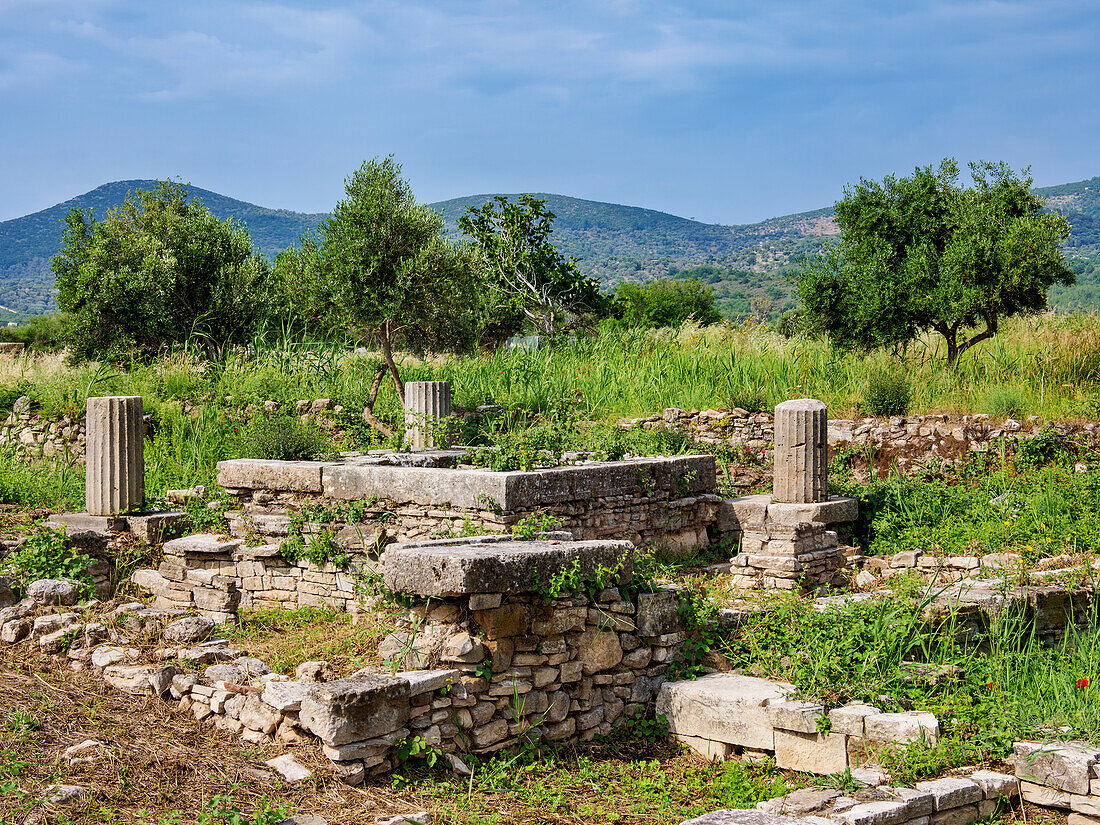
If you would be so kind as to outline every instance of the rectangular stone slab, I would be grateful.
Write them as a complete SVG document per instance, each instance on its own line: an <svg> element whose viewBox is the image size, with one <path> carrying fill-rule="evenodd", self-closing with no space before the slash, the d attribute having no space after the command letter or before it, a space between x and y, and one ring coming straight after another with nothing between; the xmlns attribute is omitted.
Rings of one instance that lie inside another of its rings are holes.
<svg viewBox="0 0 1100 825"><path fill-rule="evenodd" d="M474 593L501 593L532 592L542 585L548 584L554 575L577 564L579 578L594 578L600 568L618 570L621 580L630 577L633 545L627 541L517 541L507 536L468 539L450 539L389 545L383 555L381 565L384 583L390 590L422 596L459 596Z"/></svg>
<svg viewBox="0 0 1100 825"><path fill-rule="evenodd" d="M318 493L322 492L322 467L331 466L323 462L309 461L285 461L250 459L234 459L217 463L217 482L221 487Z"/></svg>
<svg viewBox="0 0 1100 825"><path fill-rule="evenodd" d="M694 681L667 682L661 687L655 711L667 719L672 733L701 737L734 745L763 750L775 750L774 730L767 707L769 700L783 701L793 692L793 686L757 678L725 673L702 676Z"/></svg>
<svg viewBox="0 0 1100 825"><path fill-rule="evenodd" d="M340 462L287 462L240 459L218 463L218 484L228 488L321 493L333 500L366 500L377 498L396 502L512 512L533 509L546 504L665 491L673 500L714 490L716 475L714 456L695 455L670 457L650 457L618 462L590 463L523 472L495 472L479 469L464 470L419 466L393 466L366 463L352 459Z"/></svg>
<svg viewBox="0 0 1100 825"><path fill-rule="evenodd" d="M346 678L313 686L301 701L299 716L301 726L319 737L325 745L334 746L371 739L388 734L404 726L410 715L410 685L407 679L379 673Z"/></svg>

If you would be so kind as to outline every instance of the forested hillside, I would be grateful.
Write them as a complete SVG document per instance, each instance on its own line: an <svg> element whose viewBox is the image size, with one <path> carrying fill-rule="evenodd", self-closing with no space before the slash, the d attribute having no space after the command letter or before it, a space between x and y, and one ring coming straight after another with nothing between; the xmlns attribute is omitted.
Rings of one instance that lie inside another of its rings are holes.
<svg viewBox="0 0 1100 825"><path fill-rule="evenodd" d="M836 232L831 207L774 218L759 223L730 226L707 224L653 210L540 193L556 216L554 242L567 255L579 258L582 271L599 279L606 287L622 281L644 282L657 277L697 277L713 287L720 310L729 317L742 318L752 314L772 316L793 305L789 275L801 256L816 253ZM106 184L73 199L25 217L0 222L0 305L22 313L38 313L55 308L49 258L59 250L64 218L71 208L92 208L99 217L123 201L128 190L155 188L156 180L134 180ZM1084 181L1037 190L1072 223L1073 232L1065 250L1078 276L1077 286L1055 288L1050 292L1051 304L1063 308L1100 309L1100 177ZM192 186L193 193L219 218L232 217L249 227L255 247L270 257L318 226L324 215L265 208ZM480 206L494 195L482 194L431 204L442 211L451 234L457 234L457 220L468 206Z"/></svg>

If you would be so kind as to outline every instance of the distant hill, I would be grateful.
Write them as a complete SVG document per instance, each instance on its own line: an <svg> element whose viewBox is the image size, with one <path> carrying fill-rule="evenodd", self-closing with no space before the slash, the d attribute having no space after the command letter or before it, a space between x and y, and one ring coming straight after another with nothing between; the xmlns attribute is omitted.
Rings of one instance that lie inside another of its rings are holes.
<svg viewBox="0 0 1100 825"><path fill-rule="evenodd" d="M38 313L57 308L53 296L53 277L48 260L60 250L65 217L71 209L92 209L96 218L106 217L108 210L121 206L128 192L155 189L156 180L130 180L108 183L80 196L32 214L0 223L0 304L23 313ZM191 194L221 219L232 217L248 227L255 247L269 257L299 240L301 235L316 228L326 215L265 208L192 186Z"/></svg>
<svg viewBox="0 0 1100 825"><path fill-rule="evenodd" d="M548 194L537 194L555 214L554 242L565 254L581 259L580 269L608 286L623 281L646 281L656 277L698 277L713 286L721 308L730 317L743 317L752 311L774 314L793 305L788 274L802 255L812 254L837 233L831 207L789 215L751 224L729 226L703 223L654 210ZM64 218L71 208L92 208L98 217L122 203L128 191L155 188L156 180L134 180L108 183L73 199L25 217L0 222L0 305L20 313L38 313L55 308L49 258L59 250ZM1067 216L1074 230L1065 250L1079 272L1079 285L1051 290L1052 304L1069 307L1100 308L1100 177L1038 190L1053 207ZM313 231L326 216L266 208L191 186L192 193L220 218L233 217L248 227L256 248L270 256L296 242L306 232ZM481 206L494 195L482 194L431 204L443 213L450 234L458 235L457 220L468 206Z"/></svg>

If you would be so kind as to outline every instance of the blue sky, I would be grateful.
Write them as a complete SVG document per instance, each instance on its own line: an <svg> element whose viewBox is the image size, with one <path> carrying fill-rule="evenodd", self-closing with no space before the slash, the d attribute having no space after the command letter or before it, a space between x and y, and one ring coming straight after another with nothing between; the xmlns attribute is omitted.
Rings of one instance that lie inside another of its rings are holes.
<svg viewBox="0 0 1100 825"><path fill-rule="evenodd" d="M174 177L264 206L327 212L341 196L344 178L365 159L393 152L423 202L483 192L543 191L649 207L712 222L739 223L830 205L849 181L907 172L948 155L1029 165L1039 185L1100 176L1100 3L1094 0L892 2L887 0L648 1L393 0L334 3L89 0L0 0L0 221L35 211L114 179Z"/></svg>

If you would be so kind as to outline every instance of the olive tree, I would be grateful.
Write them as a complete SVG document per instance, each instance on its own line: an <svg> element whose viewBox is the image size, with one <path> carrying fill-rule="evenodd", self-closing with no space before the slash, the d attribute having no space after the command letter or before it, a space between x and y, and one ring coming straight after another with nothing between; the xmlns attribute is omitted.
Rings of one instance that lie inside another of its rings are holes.
<svg viewBox="0 0 1100 825"><path fill-rule="evenodd" d="M458 223L461 230L472 239L480 262L486 273L494 312L505 317L520 312L540 335L552 338L562 331L567 318L602 309L605 304L598 282L581 274L576 268L577 260L564 257L550 240L555 214L545 208L545 202L525 193L516 204L504 196L497 196L479 208L469 207Z"/></svg>
<svg viewBox="0 0 1100 825"><path fill-rule="evenodd" d="M1043 200L1031 192L1032 180L1026 169L1019 176L1003 163L970 163L972 186L960 187L958 164L946 158L935 171L931 166L916 169L911 177L886 177L881 183L865 180L845 190L845 197L836 204L836 221L842 233L839 243L806 265L798 275L798 294L810 321L820 326L839 346L870 349L885 345L904 346L926 330L943 335L949 366L973 346L995 334L1001 319L1046 308L1046 292L1053 283L1072 284L1075 278L1062 257L1060 243L1069 236L1069 225L1061 215L1043 211Z"/></svg>
<svg viewBox="0 0 1100 825"><path fill-rule="evenodd" d="M391 156L366 162L345 181L345 196L319 228L318 238L304 238L301 247L283 253L275 262L294 309L315 321L349 331L365 343L378 345L382 357L364 407L363 419L388 436L393 430L372 412L382 380L389 373L400 401L404 402L404 384L394 356L398 345L433 351L462 349L471 338L470 307L476 295L475 266L468 252L444 239L442 214L416 202L409 184L401 176L401 166Z"/></svg>

